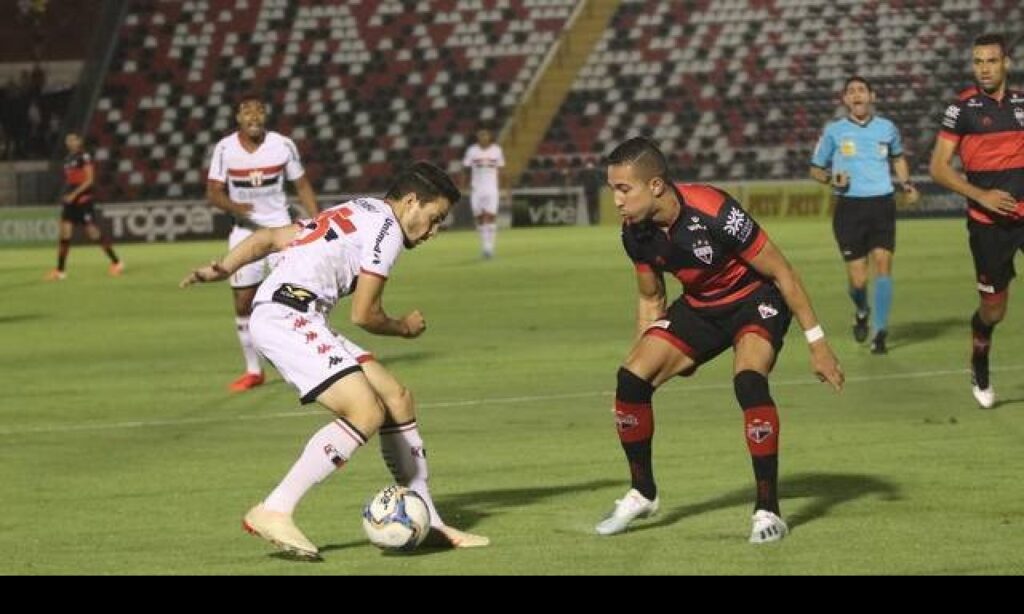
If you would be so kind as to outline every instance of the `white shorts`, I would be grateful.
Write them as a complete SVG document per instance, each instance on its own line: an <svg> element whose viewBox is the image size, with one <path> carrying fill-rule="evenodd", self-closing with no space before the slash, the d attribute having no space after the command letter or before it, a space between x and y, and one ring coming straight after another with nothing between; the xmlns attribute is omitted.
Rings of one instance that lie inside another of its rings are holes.
<svg viewBox="0 0 1024 614"><path fill-rule="evenodd" d="M472 211L474 216L478 216L482 214L487 214L496 215L498 211L499 199L499 194L496 192L477 192L473 191L470 198Z"/></svg>
<svg viewBox="0 0 1024 614"><path fill-rule="evenodd" d="M243 266L230 277L230 285L234 288L245 288L257 286L266 278L280 259L280 253L273 253L264 258ZM229 236L229 250L235 247L254 233L251 229L234 226Z"/></svg>
<svg viewBox="0 0 1024 614"><path fill-rule="evenodd" d="M311 403L335 382L343 377L361 369L360 364L373 359L373 355L330 329L323 314L312 310L308 313L303 313L281 304L270 302L256 305L250 318L249 328L254 345L265 358L270 361L282 376L298 390L302 403Z"/></svg>

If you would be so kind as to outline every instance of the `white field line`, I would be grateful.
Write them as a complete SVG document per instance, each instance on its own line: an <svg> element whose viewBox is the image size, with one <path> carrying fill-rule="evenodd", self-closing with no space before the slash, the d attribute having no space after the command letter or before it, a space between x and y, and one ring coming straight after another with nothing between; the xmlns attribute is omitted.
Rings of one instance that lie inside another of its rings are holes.
<svg viewBox="0 0 1024 614"><path fill-rule="evenodd" d="M326 415L326 410L319 408L311 411L300 407L294 410L276 413L198 418L181 418L158 420L140 420L92 423L72 423L4 428L0 426L0 436L28 434L55 434L88 431L98 431L223 423L242 421L252 422L321 415ZM613 397L612 391L587 392L488 398L465 400L418 403L419 408L465 407L538 402L583 398ZM886 375L854 376L847 378L846 385L896 380L920 379L969 374L969 369L921 371ZM666 390L667 394L714 390L732 390L733 384L729 381L724 383L675 386ZM775 380L771 382L772 387L824 385L810 376L796 380ZM991 368L993 372L1006 372L1024 370L1024 364ZM967 382L965 378L964 385L966 391Z"/></svg>

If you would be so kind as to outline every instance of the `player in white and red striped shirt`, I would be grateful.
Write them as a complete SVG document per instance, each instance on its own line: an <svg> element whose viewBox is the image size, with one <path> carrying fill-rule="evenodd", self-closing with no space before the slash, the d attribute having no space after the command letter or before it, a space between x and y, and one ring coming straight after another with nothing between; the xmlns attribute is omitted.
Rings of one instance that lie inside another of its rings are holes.
<svg viewBox="0 0 1024 614"><path fill-rule="evenodd" d="M208 173L207 198L213 206L233 216L236 223L229 237L229 248L236 246L258 229L286 226L291 223L284 183L285 179L294 182L300 203L312 219L318 212L315 193L305 174L297 148L292 140L276 132L266 130L267 108L257 96L246 96L239 102L236 115L238 130L220 141L214 149ZM276 255L252 263L236 272L231 279L236 317L236 327L246 365L246 371L228 387L232 391L241 392L263 383L264 377L259 356L252 343L249 331L249 320L256 289L276 263Z"/></svg>

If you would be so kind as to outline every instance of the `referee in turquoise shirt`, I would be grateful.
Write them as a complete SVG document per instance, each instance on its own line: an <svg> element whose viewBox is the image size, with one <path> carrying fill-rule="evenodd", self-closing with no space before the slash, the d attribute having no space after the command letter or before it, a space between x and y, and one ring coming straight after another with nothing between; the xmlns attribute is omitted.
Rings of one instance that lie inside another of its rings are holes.
<svg viewBox="0 0 1024 614"><path fill-rule="evenodd" d="M886 354L887 329L893 294L891 273L895 240L895 215L894 186L890 171L890 165L909 204L917 201L919 194L910 182L909 167L904 156L898 129L890 120L874 114L875 94L867 80L853 75L844 84L842 100L848 112L846 117L833 121L827 125L812 155L810 173L816 181L832 185L838 197L833 220L834 235L847 268L850 296L856 307L853 331L856 340L863 343L868 337L868 320L870 314L872 331L871 352L877 354ZM876 270L874 310L868 307L869 254Z"/></svg>

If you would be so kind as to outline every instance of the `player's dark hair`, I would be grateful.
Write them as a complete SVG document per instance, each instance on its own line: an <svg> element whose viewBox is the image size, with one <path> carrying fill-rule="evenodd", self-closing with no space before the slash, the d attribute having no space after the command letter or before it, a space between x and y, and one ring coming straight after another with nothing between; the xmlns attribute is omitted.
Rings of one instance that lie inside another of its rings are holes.
<svg viewBox="0 0 1024 614"><path fill-rule="evenodd" d="M263 99L262 96L255 92L246 92L238 97L235 106L236 110L240 110L243 105L249 102L256 102L266 107L266 104Z"/></svg>
<svg viewBox="0 0 1024 614"><path fill-rule="evenodd" d="M607 165L630 164L642 171L645 179L659 177L668 182L668 166L665 156L653 141L645 137L634 137L618 145L607 157Z"/></svg>
<svg viewBox="0 0 1024 614"><path fill-rule="evenodd" d="M1006 39L1002 34L996 33L985 33L975 38L973 42L973 47L995 45L999 46L1002 55L1004 56L1008 55L1008 48Z"/></svg>
<svg viewBox="0 0 1024 614"><path fill-rule="evenodd" d="M462 194L445 171L430 163L423 161L419 161L400 172L386 193L385 198L394 200L399 199L409 194L414 194L423 202L434 200L439 196L443 196L453 205L460 201Z"/></svg>
<svg viewBox="0 0 1024 614"><path fill-rule="evenodd" d="M860 83L864 84L870 94L874 91L874 90L870 82L865 78L859 75L854 75L846 79L842 90L844 94L848 87L853 83Z"/></svg>

